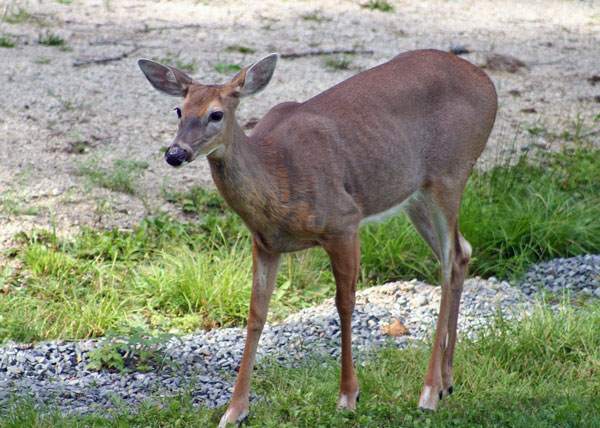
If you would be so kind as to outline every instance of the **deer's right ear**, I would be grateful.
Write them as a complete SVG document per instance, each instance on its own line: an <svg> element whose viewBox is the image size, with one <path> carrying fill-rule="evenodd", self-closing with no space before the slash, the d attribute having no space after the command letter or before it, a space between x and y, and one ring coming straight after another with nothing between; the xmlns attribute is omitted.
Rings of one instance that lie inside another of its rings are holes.
<svg viewBox="0 0 600 428"><path fill-rule="evenodd" d="M146 59L139 59L138 64L144 74L153 87L160 91L172 96L178 96L185 97L189 86L193 83L193 79L182 71L176 68L164 65L157 62Z"/></svg>
<svg viewBox="0 0 600 428"><path fill-rule="evenodd" d="M242 97L256 94L264 89L270 81L273 75L279 55L275 53L269 55L247 68L239 72L232 81L232 83L238 86L238 94Z"/></svg>

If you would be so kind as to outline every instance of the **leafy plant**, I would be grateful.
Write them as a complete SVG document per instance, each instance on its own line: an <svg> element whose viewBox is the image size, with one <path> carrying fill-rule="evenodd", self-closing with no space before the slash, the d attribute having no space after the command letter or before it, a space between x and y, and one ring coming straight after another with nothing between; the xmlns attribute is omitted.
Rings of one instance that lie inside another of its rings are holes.
<svg viewBox="0 0 600 428"><path fill-rule="evenodd" d="M241 71L242 67L236 64L231 64L224 62L221 61L213 65L213 67L217 72L222 73L227 73Z"/></svg>
<svg viewBox="0 0 600 428"><path fill-rule="evenodd" d="M386 0L369 0L361 5L364 8L371 10L378 10L382 12L392 12L394 11L394 7Z"/></svg>
<svg viewBox="0 0 600 428"><path fill-rule="evenodd" d="M172 334L164 333L154 336L147 334L140 328L136 328L127 336L118 336L114 330L107 331L107 335L102 341L102 345L87 354L89 361L86 368L98 371L102 369L114 370L122 372L146 372L157 369L162 370L166 364L174 369L174 363L166 357L162 348L171 340L178 337Z"/></svg>
<svg viewBox="0 0 600 428"><path fill-rule="evenodd" d="M11 40L5 37L0 37L0 47L9 48L11 48L15 46L15 43Z"/></svg>
<svg viewBox="0 0 600 428"><path fill-rule="evenodd" d="M47 31L45 35L39 34L38 40L38 44L42 45L51 46L62 46L66 44L65 40L60 37L60 36L55 34L48 31Z"/></svg>
<svg viewBox="0 0 600 428"><path fill-rule="evenodd" d="M227 53L228 52L237 52L245 54L251 54L256 52L254 49L250 48L240 45L231 45L226 48Z"/></svg>
<svg viewBox="0 0 600 428"><path fill-rule="evenodd" d="M345 57L342 57L334 59L329 59L325 61L325 66L332 69L337 70L347 70L349 69L352 62L349 58Z"/></svg>

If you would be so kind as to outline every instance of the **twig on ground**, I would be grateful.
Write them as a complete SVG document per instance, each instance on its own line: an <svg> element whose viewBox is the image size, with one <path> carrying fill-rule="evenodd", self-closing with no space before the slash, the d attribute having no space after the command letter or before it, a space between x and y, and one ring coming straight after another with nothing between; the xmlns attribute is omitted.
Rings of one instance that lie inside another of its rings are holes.
<svg viewBox="0 0 600 428"><path fill-rule="evenodd" d="M196 24L174 25L170 25L158 27L151 27L146 24L145 23L144 28L136 30L136 32L147 33L152 31L169 30L175 30L193 28L198 28L202 27L202 24Z"/></svg>
<svg viewBox="0 0 600 428"><path fill-rule="evenodd" d="M132 46L142 48L157 48L162 49L166 46L156 45L140 45L134 42L117 40L98 40L89 43L90 46L111 45Z"/></svg>
<svg viewBox="0 0 600 428"><path fill-rule="evenodd" d="M290 51L281 53L280 56L282 58L287 58L291 59L308 56L330 55L333 54L372 54L375 52L372 50L367 50L345 49L334 49L330 50L314 50L299 52L292 52Z"/></svg>
<svg viewBox="0 0 600 428"><path fill-rule="evenodd" d="M86 65L95 64L105 64L109 62L116 61L123 59L127 57L137 51L142 47L140 46L135 46L132 50L125 52L117 56L111 57L98 58L94 59L78 61L72 64L74 67L78 67Z"/></svg>
<svg viewBox="0 0 600 428"><path fill-rule="evenodd" d="M583 133L579 135L579 138L583 138L600 133L600 128L592 130L591 130L587 132Z"/></svg>

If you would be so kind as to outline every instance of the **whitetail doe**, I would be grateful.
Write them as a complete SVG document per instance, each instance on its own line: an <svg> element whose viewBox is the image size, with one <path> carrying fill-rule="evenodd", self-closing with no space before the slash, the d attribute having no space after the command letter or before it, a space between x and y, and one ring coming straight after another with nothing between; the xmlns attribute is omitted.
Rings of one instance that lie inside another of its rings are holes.
<svg viewBox="0 0 600 428"><path fill-rule="evenodd" d="M249 388L257 348L276 279L281 254L321 245L329 256L336 283L336 304L341 322L341 377L338 407L355 411L359 387L352 359L351 325L360 255L358 229L361 224L379 220L403 210L440 262L442 294L432 354L419 402L420 407L434 410L439 399L453 391L453 362L459 305L471 247L458 230L458 214L464 187L474 165L483 150L494 123L497 107L496 91L489 77L477 67L451 54L432 49L402 53L386 63L360 73L302 103L286 102L273 107L256 126L249 136L245 135L234 116L240 99L263 90L271 80L278 58L278 54L272 54L239 72L230 82L220 85L203 85L176 68L143 59L138 64L154 88L167 94L185 98L176 110L179 118L178 134L165 154L167 163L177 167L198 157L207 157L215 184L228 205L242 218L252 234L253 266L253 283L245 347L232 399L219 425L237 424L247 416L249 409Z"/></svg>

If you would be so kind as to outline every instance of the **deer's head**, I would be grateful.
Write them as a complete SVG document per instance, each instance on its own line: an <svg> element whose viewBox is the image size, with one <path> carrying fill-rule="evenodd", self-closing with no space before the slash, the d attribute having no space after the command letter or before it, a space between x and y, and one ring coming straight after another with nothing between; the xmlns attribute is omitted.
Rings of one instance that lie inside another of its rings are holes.
<svg viewBox="0 0 600 428"><path fill-rule="evenodd" d="M178 132L173 142L165 153L165 159L171 166L179 166L185 162L192 162L197 156L205 157L214 153L217 157L224 150L235 125L235 111L241 97L253 95L264 89L271 79L278 59L278 54L271 54L252 65L240 71L230 82L220 85L204 85L196 81L184 72L176 68L145 59L138 60L138 64L143 72L154 88L169 95L182 97L184 101L174 108L179 118Z"/></svg>

